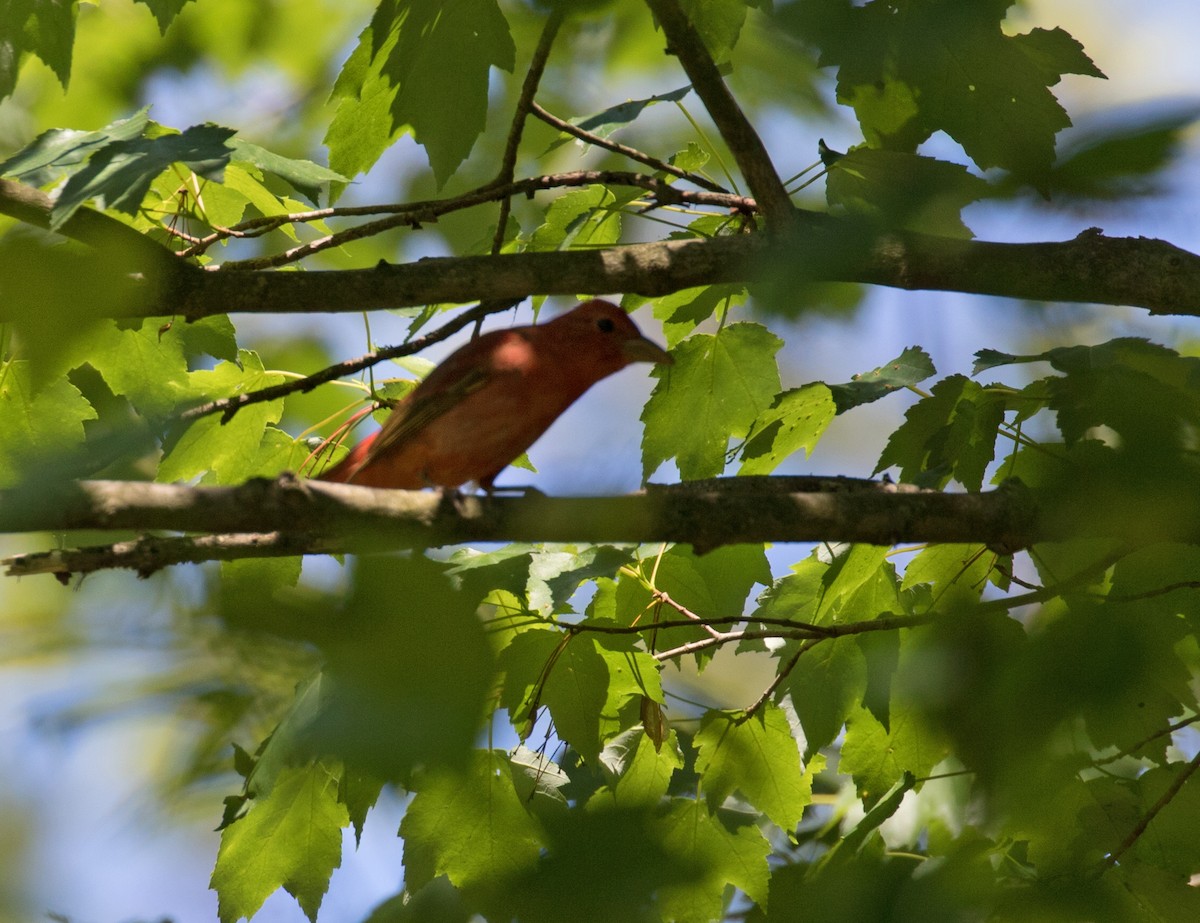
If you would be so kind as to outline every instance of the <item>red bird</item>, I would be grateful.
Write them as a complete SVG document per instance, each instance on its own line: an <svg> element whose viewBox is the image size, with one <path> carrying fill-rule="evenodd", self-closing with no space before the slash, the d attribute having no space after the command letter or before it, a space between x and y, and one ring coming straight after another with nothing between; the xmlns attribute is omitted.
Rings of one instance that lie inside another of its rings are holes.
<svg viewBox="0 0 1200 923"><path fill-rule="evenodd" d="M454 488L472 480L489 492L497 475L535 442L556 419L593 384L634 362L673 363L668 352L644 337L622 309L604 300L591 300L546 323L489 332L455 351L394 408L381 429L357 444L342 461L319 478L380 488L417 489L432 486Z"/></svg>

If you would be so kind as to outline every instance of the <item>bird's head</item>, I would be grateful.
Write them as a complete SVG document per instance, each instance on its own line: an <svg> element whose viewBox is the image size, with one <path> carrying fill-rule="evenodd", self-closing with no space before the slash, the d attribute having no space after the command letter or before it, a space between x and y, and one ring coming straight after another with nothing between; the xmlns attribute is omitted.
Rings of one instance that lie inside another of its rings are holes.
<svg viewBox="0 0 1200 923"><path fill-rule="evenodd" d="M577 341L581 348L610 359L619 368L634 362L649 362L659 364L673 364L674 360L666 350L645 337L623 309L605 300L593 299L580 304L570 311L551 322Z"/></svg>

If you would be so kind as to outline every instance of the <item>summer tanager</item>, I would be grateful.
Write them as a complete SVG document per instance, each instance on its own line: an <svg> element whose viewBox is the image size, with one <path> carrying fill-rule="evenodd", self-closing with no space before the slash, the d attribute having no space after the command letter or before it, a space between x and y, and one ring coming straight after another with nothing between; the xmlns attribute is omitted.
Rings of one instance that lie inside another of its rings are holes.
<svg viewBox="0 0 1200 923"><path fill-rule="evenodd" d="M633 362L672 363L668 352L644 337L622 309L604 300L591 300L546 323L490 332L457 349L395 407L381 429L357 444L345 458L319 478L374 487L416 489L432 486L453 488L473 480L489 492L497 475L540 437L557 418L593 384Z"/></svg>

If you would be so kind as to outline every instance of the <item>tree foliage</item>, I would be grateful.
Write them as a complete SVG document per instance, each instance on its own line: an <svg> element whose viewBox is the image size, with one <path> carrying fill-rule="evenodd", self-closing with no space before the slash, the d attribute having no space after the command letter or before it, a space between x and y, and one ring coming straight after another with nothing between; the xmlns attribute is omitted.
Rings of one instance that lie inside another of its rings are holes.
<svg viewBox="0 0 1200 923"><path fill-rule="evenodd" d="M793 317L814 307L846 313L869 282L1196 310L1193 256L1160 243L1107 241L1097 231L1031 251L973 239L967 207L1130 198L1168 164L1193 111L1117 127L1056 154L1058 134L1072 123L1054 90L1065 75L1105 76L1067 29L1014 26L1010 0L624 0L530 4L508 0L380 0L378 6L144 0L145 9L47 0L0 3L0 96L22 125L0 137L0 349L0 516L26 530L57 528L64 483L87 477L127 482L135 514L141 480L218 487L305 470L355 412L383 408L411 385L381 377L327 384L394 358L423 373L411 354L513 304L492 285L535 298L582 289L584 263L625 266L628 309L649 305L673 353L642 412L642 478L679 476L681 491L729 493L815 452L835 419L909 391L875 465L881 495L957 494L961 516L986 499L1036 504L1037 529L903 548L929 522L881 505L813 547L724 544L709 531L681 543L509 544L353 556L331 582L302 569L302 551L344 551L387 536L296 530L178 549L152 534L89 552L101 568L140 548L143 575L178 560L217 559L192 586L168 568L153 579L172 604L179 670L138 692L202 716L184 776L226 783L212 882L222 923L251 917L281 888L315 921L351 828L358 837L385 789L405 793L403 887L367 920L495 920L1195 920L1198 910L1197 678L1200 367L1190 344L1127 336L1001 352L981 334L975 369L940 374L920 345L843 381L793 381L777 362ZM273 123L163 125L97 47L128 50L142 75L205 66L227 83L259 80L246 61L289 75L287 114ZM333 313L392 306L409 322L406 342L336 364L326 345L282 327L269 332L198 304L282 304L280 293L328 282ZM836 105L854 116L862 142L843 152L811 142L813 167L787 180L758 137L771 112L829 120ZM118 519L111 503L71 514L74 529L200 532L201 499L186 519ZM58 550L32 556L66 582L83 560ZM469 313L439 299L448 278L481 305ZM384 157L420 151L424 160L396 177ZM432 251L448 254L428 278L404 275ZM933 137L958 143L958 162L935 157ZM884 534L892 544L833 541ZM51 637L54 622L19 631Z"/></svg>

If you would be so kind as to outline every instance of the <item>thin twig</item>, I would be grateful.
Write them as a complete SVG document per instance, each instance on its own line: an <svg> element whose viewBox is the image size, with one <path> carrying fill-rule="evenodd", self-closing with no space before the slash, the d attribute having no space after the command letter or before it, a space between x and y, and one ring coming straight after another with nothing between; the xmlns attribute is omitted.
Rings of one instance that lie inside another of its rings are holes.
<svg viewBox="0 0 1200 923"><path fill-rule="evenodd" d="M279 384L207 402L185 410L178 416L181 421L186 422L215 413L222 413L222 423L228 422L240 409L251 404L277 399L295 393L305 393L320 385L357 372L383 361L414 354L449 337L472 323L512 306L508 304L487 303L477 306L459 315L433 331L403 344L373 350L356 358L337 363L308 376Z"/></svg>
<svg viewBox="0 0 1200 923"><path fill-rule="evenodd" d="M710 206L752 213L758 208L753 199L731 194L677 189L660 178L626 171L572 171L572 172L531 177L500 186L487 185L457 197L406 206L393 206L394 214L302 244L278 254L222 263L221 271L269 268L295 262L321 251L405 225L417 227L425 223L434 223L441 215L518 195L529 195L541 190L597 184L629 186L646 189L662 204L673 205L689 204Z"/></svg>
<svg viewBox="0 0 1200 923"><path fill-rule="evenodd" d="M813 639L801 643L794 654L784 666L780 669L767 687L754 703L747 708L741 717L740 721L748 720L752 716L770 700L778 688L796 666L801 656L815 645L821 639Z"/></svg>
<svg viewBox="0 0 1200 923"><path fill-rule="evenodd" d="M1143 748L1161 737L1168 736L1179 730L1187 727L1200 721L1200 715L1194 715L1190 717L1182 719L1154 732L1130 746L1109 757L1096 761L1093 765L1098 768L1136 753Z"/></svg>
<svg viewBox="0 0 1200 923"><path fill-rule="evenodd" d="M1175 797L1189 778L1200 768L1200 753L1197 753L1158 800L1142 818L1126 837L1104 860L1104 867L1109 868L1115 867L1122 857L1140 838L1154 819Z"/></svg>
<svg viewBox="0 0 1200 923"><path fill-rule="evenodd" d="M532 107L532 113L547 124L584 142L616 153L655 169L685 180L712 192L727 193L725 188L705 177L682 169L660 159L628 146L597 135L554 115L535 102Z"/></svg>
<svg viewBox="0 0 1200 923"><path fill-rule="evenodd" d="M498 173L494 185L509 185L514 179L516 162L525 124L533 106L535 96L555 38L564 18L563 6L553 9L544 26L524 80L511 125ZM503 245L505 233L511 210L511 197L501 198L498 221L491 248L493 254L499 253Z"/></svg>

